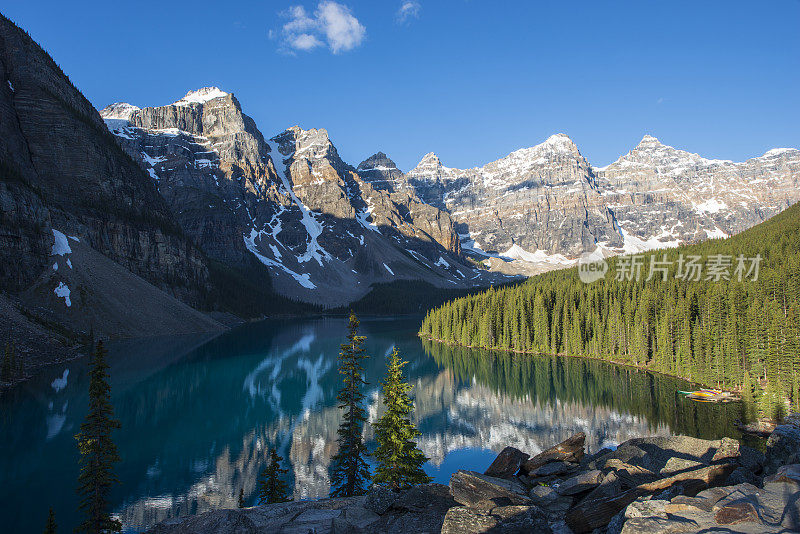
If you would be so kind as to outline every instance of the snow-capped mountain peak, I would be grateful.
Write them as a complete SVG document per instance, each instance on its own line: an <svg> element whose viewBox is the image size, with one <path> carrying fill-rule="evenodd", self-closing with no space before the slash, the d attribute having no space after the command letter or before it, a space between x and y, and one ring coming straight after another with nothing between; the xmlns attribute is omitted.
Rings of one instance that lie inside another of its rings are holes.
<svg viewBox="0 0 800 534"><path fill-rule="evenodd" d="M109 105L99 112L104 119L119 120L130 120L131 115L136 111L140 111L139 107L123 102L118 102Z"/></svg>
<svg viewBox="0 0 800 534"><path fill-rule="evenodd" d="M223 91L217 87L205 87L197 90L190 91L181 99L173 103L173 105L182 106L194 104L203 104L213 99L228 96L229 93Z"/></svg>

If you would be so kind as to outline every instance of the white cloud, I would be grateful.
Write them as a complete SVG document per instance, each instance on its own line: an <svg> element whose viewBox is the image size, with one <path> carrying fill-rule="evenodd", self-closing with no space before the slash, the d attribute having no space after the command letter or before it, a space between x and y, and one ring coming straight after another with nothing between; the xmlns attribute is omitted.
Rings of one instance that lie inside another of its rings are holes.
<svg viewBox="0 0 800 534"><path fill-rule="evenodd" d="M402 2L402 3L396 14L396 19L399 24L404 24L411 18L418 18L421 7L419 2L412 0L407 0Z"/></svg>
<svg viewBox="0 0 800 534"><path fill-rule="evenodd" d="M291 47L300 50L307 51L317 47L323 44L318 38L313 35L303 33L292 37L289 43Z"/></svg>
<svg viewBox="0 0 800 534"><path fill-rule="evenodd" d="M333 1L323 1L318 4L313 16L309 14L303 6L292 6L283 15L289 19L282 27L281 33L283 48L290 50L310 51L320 46L326 45L335 54L352 49L360 45L366 35L366 29L351 12L348 7Z"/></svg>

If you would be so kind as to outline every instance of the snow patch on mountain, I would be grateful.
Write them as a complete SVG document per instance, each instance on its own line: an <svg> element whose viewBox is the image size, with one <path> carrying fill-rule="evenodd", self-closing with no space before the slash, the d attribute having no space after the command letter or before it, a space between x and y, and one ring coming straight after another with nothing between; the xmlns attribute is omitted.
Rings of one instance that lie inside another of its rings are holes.
<svg viewBox="0 0 800 534"><path fill-rule="evenodd" d="M323 264L323 260L331 260L331 255L320 246L317 240L323 229L322 223L317 220L314 213L305 206L301 200L297 197L286 176L283 157L277 149L277 142L273 140L273 143L270 148L269 156L286 192L301 212L302 216L301 222L305 228L309 236L306 253L297 257L298 262L304 263L312 259L316 260L321 267Z"/></svg>
<svg viewBox="0 0 800 534"><path fill-rule="evenodd" d="M728 208L725 202L720 201L714 198L707 200L702 203L695 205L695 209L700 213L718 213L718 212Z"/></svg>
<svg viewBox="0 0 800 534"><path fill-rule="evenodd" d="M181 99L173 103L173 105L180 106L185 106L193 104L203 104L213 99L227 96L230 94L223 91L217 87L205 87L195 91L190 91Z"/></svg>
<svg viewBox="0 0 800 534"><path fill-rule="evenodd" d="M66 236L61 232L52 228L52 232L54 237L54 243L51 251L51 255L58 255L63 256L72 252L70 247Z"/></svg>
<svg viewBox="0 0 800 534"><path fill-rule="evenodd" d="M527 251L518 245L514 243L502 256L513 259L526 261L533 263L553 263L562 264L566 266L574 264L576 260L571 260L560 254L550 254L543 250L537 250L533 253Z"/></svg>
<svg viewBox="0 0 800 534"><path fill-rule="evenodd" d="M251 234L243 236L245 246L251 253L255 255L257 259L267 266L279 268L291 276L302 286L308 289L316 289L316 285L311 281L308 273L299 274L279 262L270 259L260 253L255 242L261 235L259 231L251 228Z"/></svg>
<svg viewBox="0 0 800 534"><path fill-rule="evenodd" d="M58 286L54 290L55 295L60 298L65 298L65 304L67 307L71 307L70 290L68 286L63 282L59 282Z"/></svg>

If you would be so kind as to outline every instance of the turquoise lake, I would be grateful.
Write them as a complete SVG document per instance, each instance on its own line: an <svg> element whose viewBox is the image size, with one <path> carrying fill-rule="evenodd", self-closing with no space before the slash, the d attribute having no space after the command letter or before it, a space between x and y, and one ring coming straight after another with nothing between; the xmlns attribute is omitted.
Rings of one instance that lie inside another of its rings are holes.
<svg viewBox="0 0 800 534"><path fill-rule="evenodd" d="M241 487L249 504L255 504L257 479L269 447L276 446L290 471L287 477L296 499L320 499L329 493L328 466L335 449L339 413L334 399L340 382L336 368L338 350L346 332L346 318L270 320L243 325L217 336L201 335L117 342L109 344L113 403L122 428L114 433L123 460L115 467L121 482L112 495L114 511L122 520L126 531L139 532L164 519L221 507L234 507ZM426 470L437 482L446 483L456 469L484 470L502 448L511 444L533 455L581 430L587 433L587 449L594 451L640 435L683 433L707 438L741 437L731 423L740 416L738 404L718 405L694 403L683 398L677 391L691 387L685 381L580 358L532 357L444 347L421 341L416 335L421 317L362 318L361 334L366 335L369 417L380 415L379 381L384 373L386 356L395 345L409 363L406 369L415 399L415 420L422 433L418 443L429 459ZM53 506L60 532L70 532L77 522L76 503L77 451L74 438L87 407L87 371L85 358L47 368L36 377L0 396L0 475L0 504L7 532L42 532L49 507ZM369 426L365 432L370 449L376 447Z"/></svg>

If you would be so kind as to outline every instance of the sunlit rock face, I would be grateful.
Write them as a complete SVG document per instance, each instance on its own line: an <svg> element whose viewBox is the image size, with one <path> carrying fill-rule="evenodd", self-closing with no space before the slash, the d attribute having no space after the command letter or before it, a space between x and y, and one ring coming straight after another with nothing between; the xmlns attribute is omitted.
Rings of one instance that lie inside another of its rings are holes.
<svg viewBox="0 0 800 534"><path fill-rule="evenodd" d="M573 264L581 253L601 250L604 254L633 253L731 235L765 220L800 199L800 150L779 148L740 163L708 159L660 143L656 138L646 135L635 149L604 168L593 168L566 134L555 134L539 145L516 151L496 161L471 169L447 168L433 152L426 155L405 177L421 199L450 213L458 227L464 251L484 259L492 269L529 274Z"/></svg>
<svg viewBox="0 0 800 534"><path fill-rule="evenodd" d="M209 257L247 273L255 262L268 270L277 291L291 297L332 306L349 302L366 293L372 283L404 279L422 280L439 286L462 287L494 281L497 276L472 270L461 255L460 241L450 215L418 199L412 189L388 187L374 176L390 163L376 160L374 167L364 168L365 176L341 159L326 130L292 126L267 141L233 95L214 87L192 91L171 105L140 109L127 103L112 104L100 112L124 149L146 169L184 229Z"/></svg>

